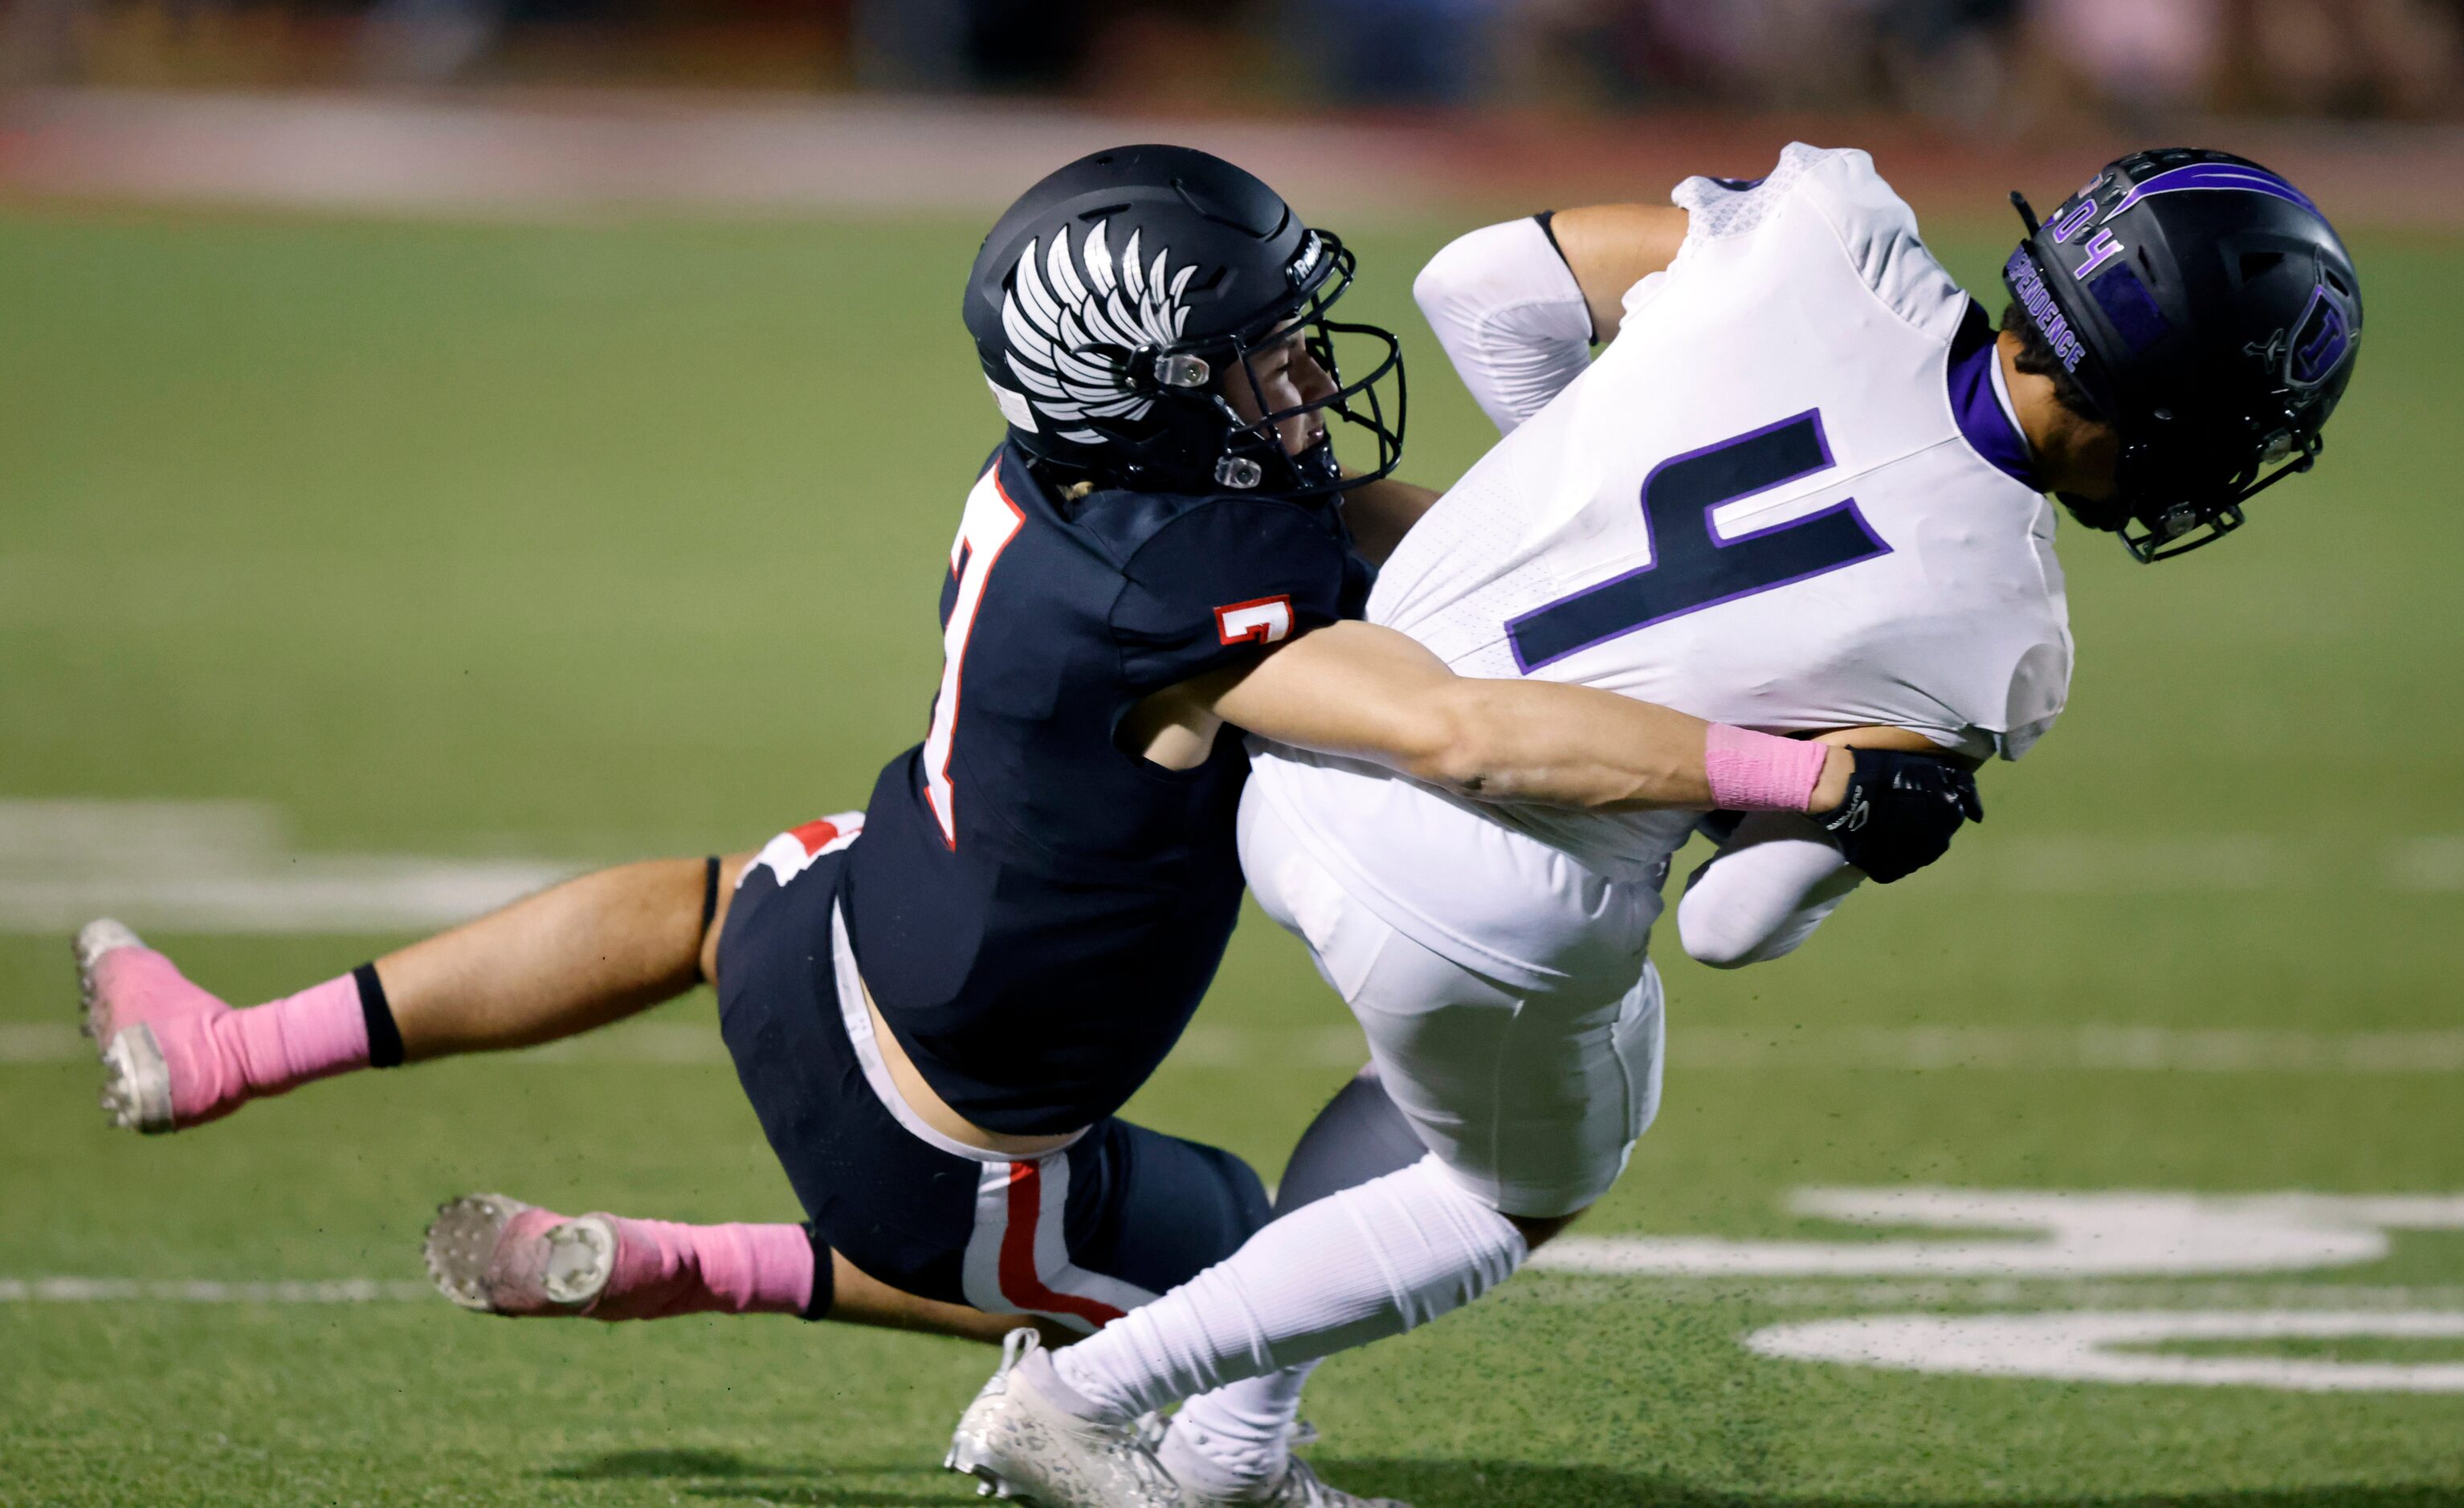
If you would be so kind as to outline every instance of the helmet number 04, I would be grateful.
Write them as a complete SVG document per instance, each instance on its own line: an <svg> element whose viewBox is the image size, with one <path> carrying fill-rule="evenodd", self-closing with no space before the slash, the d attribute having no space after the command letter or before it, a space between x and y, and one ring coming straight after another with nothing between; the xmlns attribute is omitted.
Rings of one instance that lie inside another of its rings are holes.
<svg viewBox="0 0 2464 1508"><path fill-rule="evenodd" d="M944 626L945 664L923 753L928 800L947 842L954 850L957 845L955 793L950 771L967 647L990 575L1001 554L1024 525L1023 512L1005 494L997 464L988 469L970 492L950 555L956 594Z"/></svg>
<svg viewBox="0 0 2464 1508"><path fill-rule="evenodd" d="M1639 498L1652 561L1510 620L1506 629L1518 665L1527 673L1592 646L1692 612L1806 579L1891 553L1851 498L1774 526L1727 535L1712 520L1714 509L1833 469L1834 460L1818 409L1808 411L1659 462L1642 482Z"/></svg>

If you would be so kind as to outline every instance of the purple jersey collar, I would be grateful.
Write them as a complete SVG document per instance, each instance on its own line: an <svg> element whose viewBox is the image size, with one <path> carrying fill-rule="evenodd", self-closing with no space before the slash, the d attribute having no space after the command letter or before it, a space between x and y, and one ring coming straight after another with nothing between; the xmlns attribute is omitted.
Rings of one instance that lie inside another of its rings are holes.
<svg viewBox="0 0 2464 1508"><path fill-rule="evenodd" d="M1959 429L1971 448L1997 469L2034 490L2041 491L2034 473L2030 448L1997 388L1997 342L1994 329L1983 307L1971 300L1950 351L1947 368L1948 400Z"/></svg>

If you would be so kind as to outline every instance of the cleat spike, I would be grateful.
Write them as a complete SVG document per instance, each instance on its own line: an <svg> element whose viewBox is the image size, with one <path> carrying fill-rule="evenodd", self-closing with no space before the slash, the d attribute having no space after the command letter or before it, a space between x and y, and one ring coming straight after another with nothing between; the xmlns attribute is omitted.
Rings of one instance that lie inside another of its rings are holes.
<svg viewBox="0 0 2464 1508"><path fill-rule="evenodd" d="M174 1129L168 1067L150 1027L142 1023L117 1033L103 1052L102 1107L115 1126L147 1134L163 1134Z"/></svg>
<svg viewBox="0 0 2464 1508"><path fill-rule="evenodd" d="M507 1317L557 1317L586 1313L605 1290L615 1275L618 1238L613 1217L595 1213L572 1219L496 1192L466 1195L440 1205L423 1238L423 1261L431 1282L448 1300L475 1312Z"/></svg>
<svg viewBox="0 0 2464 1508"><path fill-rule="evenodd" d="M500 1194L481 1193L450 1200L440 1206L423 1239L423 1260L431 1282L446 1299L461 1307L482 1313L499 1312L491 1300L486 1282L487 1256L493 1252L497 1236L514 1218L531 1207Z"/></svg>

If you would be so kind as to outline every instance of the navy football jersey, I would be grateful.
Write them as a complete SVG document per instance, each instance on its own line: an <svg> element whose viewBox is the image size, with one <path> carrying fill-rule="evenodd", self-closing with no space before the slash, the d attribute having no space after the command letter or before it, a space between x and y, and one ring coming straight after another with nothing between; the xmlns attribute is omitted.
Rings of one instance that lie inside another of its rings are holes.
<svg viewBox="0 0 2464 1508"><path fill-rule="evenodd" d="M1360 613L1369 584L1333 500L1099 492L1067 502L1031 476L1022 452L1005 445L970 492L941 599L945 660L927 739L883 770L848 863L843 902L851 948L880 1012L925 1079L953 1108L982 1127L1016 1134L1067 1132L1109 1116L1145 1081L1181 1033L1220 963L1243 891L1233 825L1247 764L1238 735L1224 735L1196 769L1170 772L1114 742L1120 720L1149 693L1252 658L1297 633Z"/></svg>

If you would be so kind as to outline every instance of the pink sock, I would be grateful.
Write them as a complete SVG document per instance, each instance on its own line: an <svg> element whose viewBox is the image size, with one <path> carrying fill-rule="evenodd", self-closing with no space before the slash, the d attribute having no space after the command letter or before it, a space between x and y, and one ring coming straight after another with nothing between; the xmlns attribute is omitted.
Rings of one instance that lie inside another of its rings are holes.
<svg viewBox="0 0 2464 1508"><path fill-rule="evenodd" d="M300 993L219 1018L214 1025L227 1059L235 1062L252 1096L276 1095L314 1080L368 1064L369 1043L357 981L347 974Z"/></svg>
<svg viewBox="0 0 2464 1508"><path fill-rule="evenodd" d="M248 1009L202 1011L151 1023L169 1067L174 1117L183 1126L216 1118L251 1099L281 1094L307 1082L368 1064L370 1048L356 979L347 974L295 994Z"/></svg>
<svg viewBox="0 0 2464 1508"><path fill-rule="evenodd" d="M610 1321L663 1318L703 1312L802 1314L810 1302L815 1283L815 1255L806 1232L799 1225L737 1223L701 1226L606 1215L618 1232L616 1267L604 1293L588 1312L594 1318Z"/></svg>
<svg viewBox="0 0 2464 1508"><path fill-rule="evenodd" d="M1829 747L1813 741L1780 737L1715 722L1706 730L1705 765L1715 803L1723 810L1804 812L1820 778L1829 754Z"/></svg>

